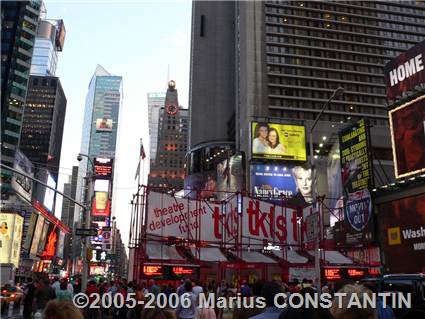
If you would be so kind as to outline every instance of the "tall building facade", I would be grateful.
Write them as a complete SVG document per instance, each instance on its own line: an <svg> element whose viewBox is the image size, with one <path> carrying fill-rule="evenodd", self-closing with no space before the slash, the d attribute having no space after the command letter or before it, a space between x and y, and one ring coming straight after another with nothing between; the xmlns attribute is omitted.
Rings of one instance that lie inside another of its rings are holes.
<svg viewBox="0 0 425 319"><path fill-rule="evenodd" d="M392 159L385 92L383 67L391 59L425 38L425 3L412 1L313 1L217 2L193 2L190 106L191 118L191 147L219 138L235 140L237 149L243 151L251 160L250 122L254 120L305 125L308 132L314 120L337 87L343 87L345 91L343 96L334 100L323 113L313 135L313 145L316 151L323 142L322 137L335 137L342 127L361 118L370 119L374 154L386 176L392 176ZM233 113L235 117L234 135L226 136L224 132L231 132ZM221 70L221 66L226 66L229 76L225 78L220 76L226 69ZM208 61L216 61L214 70ZM229 64L233 57L235 62L233 66ZM230 87L237 93L232 94Z"/></svg>
<svg viewBox="0 0 425 319"><path fill-rule="evenodd" d="M65 198L64 198L62 203L62 207L61 220L64 224L73 229L74 223L74 214L75 204ZM72 173L69 179L68 183L64 183L64 194L65 194L72 198L76 198L77 183L78 177L79 179L78 172L78 166L72 166Z"/></svg>
<svg viewBox="0 0 425 319"><path fill-rule="evenodd" d="M150 141L149 151L150 163L154 164L155 162L157 151L158 134L160 113L161 108L163 108L165 104L165 99L166 93L148 93L147 97L148 101L148 109L149 131L149 143Z"/></svg>
<svg viewBox="0 0 425 319"><path fill-rule="evenodd" d="M107 71L102 66L97 65L95 72L90 82L86 99L80 152L88 157L82 157L79 167L79 175L82 177L78 179L77 188L77 198L85 202L88 200L84 196L82 181L83 178L91 174L93 171L92 163L98 158L114 159L116 150L119 115L122 104L122 77L113 75ZM76 216L80 216L81 221L80 208L76 206Z"/></svg>
<svg viewBox="0 0 425 319"><path fill-rule="evenodd" d="M37 33L37 26L40 13L41 1L10 1L6 2L2 2L1 9L1 92L1 143L2 163L13 167L16 149L18 148L23 118L25 101L35 38ZM3 169L1 175L2 191L2 195L8 193L10 189L11 177L11 173Z"/></svg>
<svg viewBox="0 0 425 319"><path fill-rule="evenodd" d="M185 169L185 157L187 149L188 129L189 114L187 109L179 109L178 96L174 81L170 80L165 99L165 106L160 109L158 126L159 126L157 146L157 155L154 163L151 168L148 180L149 186L156 188L173 189L178 190L182 189L184 185Z"/></svg>
<svg viewBox="0 0 425 319"><path fill-rule="evenodd" d="M64 25L63 20L40 20L39 23L34 47L33 56L30 73L33 75L55 76L58 60L58 52L61 52L63 49L66 31Z"/></svg>
<svg viewBox="0 0 425 319"><path fill-rule="evenodd" d="M62 141L67 101L59 78L51 76L30 76L21 135L20 148L23 152L37 167L47 169L57 183L58 180Z"/></svg>

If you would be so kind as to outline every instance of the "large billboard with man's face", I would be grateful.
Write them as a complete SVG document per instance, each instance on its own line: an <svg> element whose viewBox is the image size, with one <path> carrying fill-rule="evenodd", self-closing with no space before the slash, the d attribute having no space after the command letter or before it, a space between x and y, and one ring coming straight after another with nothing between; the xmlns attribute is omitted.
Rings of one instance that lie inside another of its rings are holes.
<svg viewBox="0 0 425 319"><path fill-rule="evenodd" d="M272 159L292 161L306 161L307 157L306 152L306 141L305 126L270 123L251 122L251 136L252 158L257 158Z"/></svg>
<svg viewBox="0 0 425 319"><path fill-rule="evenodd" d="M397 108L389 112L394 161L396 178L401 178L420 173L425 171L425 96L422 96Z"/></svg>

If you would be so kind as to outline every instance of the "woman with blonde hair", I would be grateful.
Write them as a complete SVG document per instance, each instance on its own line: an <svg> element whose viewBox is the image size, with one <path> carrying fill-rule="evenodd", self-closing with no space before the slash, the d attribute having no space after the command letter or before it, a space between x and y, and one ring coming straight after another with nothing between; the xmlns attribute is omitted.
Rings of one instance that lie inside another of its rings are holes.
<svg viewBox="0 0 425 319"><path fill-rule="evenodd" d="M84 319L84 318L80 310L74 305L72 301L66 300L52 300L47 303L45 310L44 308L43 317L45 319Z"/></svg>

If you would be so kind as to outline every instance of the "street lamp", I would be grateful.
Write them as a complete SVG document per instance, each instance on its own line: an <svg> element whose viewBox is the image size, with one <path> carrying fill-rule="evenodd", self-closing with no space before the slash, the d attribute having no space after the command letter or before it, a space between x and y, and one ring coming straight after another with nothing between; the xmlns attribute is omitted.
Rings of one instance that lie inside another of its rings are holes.
<svg viewBox="0 0 425 319"><path fill-rule="evenodd" d="M91 202L90 204L91 197L91 193L89 187L87 187L87 191L84 197L88 199L86 207L89 207L89 209L83 209L83 216L85 228L90 228L91 221L90 220L90 216ZM86 291L87 283L89 272L88 266L90 260L83 260L83 268L81 285L82 287L82 291ZM82 161L83 157L86 157L90 163L92 167L91 172L89 177L87 173L85 179L87 180L87 184L91 186L91 183L89 184L88 180L92 181L94 172L95 166L93 162L87 154L79 153L77 157L77 161ZM88 241L87 237L83 237L83 259L87 259Z"/></svg>
<svg viewBox="0 0 425 319"><path fill-rule="evenodd" d="M313 153L313 132L320 118L329 105L331 101L335 98L341 97L344 92L344 87L338 87L332 94L331 96L323 106L320 112L313 123L313 124L310 128L309 133L310 161L312 169L313 179L313 183L316 179L316 170L314 165L315 163L315 156ZM317 287L319 294L321 291L321 281L320 258L320 232L316 239L315 256L315 268L317 283ZM313 185L312 192L312 201L313 206L316 198L316 192L315 185ZM324 222L319 219L320 224ZM319 225L320 229L322 227Z"/></svg>

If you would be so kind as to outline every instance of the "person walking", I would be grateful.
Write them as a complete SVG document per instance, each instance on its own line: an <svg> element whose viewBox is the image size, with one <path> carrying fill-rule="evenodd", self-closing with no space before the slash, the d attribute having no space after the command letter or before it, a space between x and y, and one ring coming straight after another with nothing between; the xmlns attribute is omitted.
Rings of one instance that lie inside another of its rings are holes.
<svg viewBox="0 0 425 319"><path fill-rule="evenodd" d="M60 300L65 300L72 301L73 299L73 295L68 289L68 284L66 281L62 281L60 284L60 290L56 292L57 300L62 301Z"/></svg>
<svg viewBox="0 0 425 319"><path fill-rule="evenodd" d="M33 278L27 278L27 283L24 290L24 297L23 318L26 319L30 319L32 315L33 309L33 304L35 293L36 288L33 282Z"/></svg>
<svg viewBox="0 0 425 319"><path fill-rule="evenodd" d="M50 283L48 278L43 278L45 279L41 279L38 283L38 286L35 292L35 296L33 304L35 306L36 312L40 313L41 314L43 313L44 309L49 301L56 298L56 294L54 289L50 286Z"/></svg>

